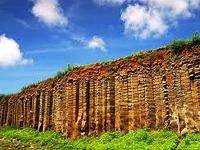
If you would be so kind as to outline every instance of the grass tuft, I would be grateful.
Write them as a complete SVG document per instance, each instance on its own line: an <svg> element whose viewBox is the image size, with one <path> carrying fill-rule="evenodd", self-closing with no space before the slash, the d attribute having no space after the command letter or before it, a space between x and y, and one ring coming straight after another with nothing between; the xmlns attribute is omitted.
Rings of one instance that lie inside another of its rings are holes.
<svg viewBox="0 0 200 150"><path fill-rule="evenodd" d="M167 45L167 48L169 48L169 52L171 53L178 54L184 51L186 51L196 48L200 46L200 37L198 31L196 31L191 39L185 39L187 40L175 38L172 42L171 44Z"/></svg>

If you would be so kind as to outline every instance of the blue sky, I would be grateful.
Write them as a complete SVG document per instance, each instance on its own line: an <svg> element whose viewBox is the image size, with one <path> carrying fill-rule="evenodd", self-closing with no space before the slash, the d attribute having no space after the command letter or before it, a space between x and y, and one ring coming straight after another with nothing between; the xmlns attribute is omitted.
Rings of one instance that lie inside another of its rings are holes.
<svg viewBox="0 0 200 150"><path fill-rule="evenodd" d="M122 57L129 55L140 50L145 50L154 49L165 45L171 42L175 37L184 38L191 37L195 30L200 30L200 0L133 0L19 0L1 0L0 3L0 88L0 94L16 93L24 86L52 77L59 71L65 69L69 63L78 65L89 64Z"/></svg>

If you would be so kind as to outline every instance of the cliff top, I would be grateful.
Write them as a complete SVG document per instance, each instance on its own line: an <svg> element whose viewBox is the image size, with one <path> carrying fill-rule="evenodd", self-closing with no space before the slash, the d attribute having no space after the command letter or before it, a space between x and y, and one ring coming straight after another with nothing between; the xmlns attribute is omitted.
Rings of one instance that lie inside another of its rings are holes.
<svg viewBox="0 0 200 150"><path fill-rule="evenodd" d="M26 93L33 93L36 89L40 89L49 86L55 87L59 82L64 81L69 82L73 80L90 79L94 78L99 80L105 77L121 75L122 76L128 73L133 73L138 71L142 71L144 67L148 67L153 66L156 64L158 65L170 63L183 57L188 57L192 56L194 52L200 51L200 37L197 31L191 39L185 39L187 40L179 39L174 39L172 43L164 47L153 50L148 50L144 52L140 51L123 58L118 59L116 60L106 61L99 63L92 64L80 66L68 65L68 69L63 71L58 72L56 76L32 85L22 88L20 92L16 94L12 94L8 95L0 94L0 98L4 97L17 96L26 95Z"/></svg>

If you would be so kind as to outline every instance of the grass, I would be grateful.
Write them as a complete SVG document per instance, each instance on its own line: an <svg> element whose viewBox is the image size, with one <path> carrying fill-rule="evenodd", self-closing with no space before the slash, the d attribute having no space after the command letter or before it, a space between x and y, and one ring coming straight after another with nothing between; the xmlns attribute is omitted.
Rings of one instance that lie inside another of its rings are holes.
<svg viewBox="0 0 200 150"><path fill-rule="evenodd" d="M171 44L167 45L167 49L168 48L170 53L177 54L181 53L181 52L190 50L196 48L200 46L200 37L198 31L196 31L191 39L181 39L175 38L172 42Z"/></svg>
<svg viewBox="0 0 200 150"><path fill-rule="evenodd" d="M0 99L5 98L7 98L13 96L15 94L0 94Z"/></svg>
<svg viewBox="0 0 200 150"><path fill-rule="evenodd" d="M0 94L0 99L6 97L8 95L4 94Z"/></svg>
<svg viewBox="0 0 200 150"><path fill-rule="evenodd" d="M198 133L195 133L191 134L185 137L179 145L177 149L180 150L199 150L200 148L200 134Z"/></svg>
<svg viewBox="0 0 200 150"><path fill-rule="evenodd" d="M166 47L168 48L168 52L171 53L173 57L172 58L176 59L178 55L179 54L184 51L188 51L196 48L200 46L200 36L198 32L199 31L196 31L191 39L181 39L175 38L172 42L172 43L167 45ZM50 80L59 79L61 79L68 75L76 68L77 68L82 66L77 66L73 64L68 64L68 68L65 70L57 72L56 76L54 78L50 78L46 80L33 84L28 86L24 86L18 94L19 94L24 92L31 87L38 87L36 86L40 83L44 83ZM133 54L126 57L124 57L124 59L128 59L132 57L136 57L140 59L137 61L142 61L146 58L148 58L154 53L159 52L156 50L149 50L149 51L142 52L144 51L138 51L138 52ZM113 63L114 62L118 60L107 60L109 61L105 61L99 62L106 65L107 66L111 66ZM11 96L12 95L8 95L0 94L0 98L7 97ZM85 66L87 66L88 65L84 65L81 67ZM98 64L100 63L95 63Z"/></svg>
<svg viewBox="0 0 200 150"><path fill-rule="evenodd" d="M176 148L178 141L178 135L172 132L167 131L163 131L156 133L151 133L144 129L139 130L134 132L129 132L128 134L124 135L120 135L119 132L108 132L100 136L96 137L83 137L75 141L67 140L61 135L57 133L49 131L45 132L39 132L33 129L24 129L20 130L16 129L13 127L3 127L5 128L0 128L0 138L4 137L12 139L17 139L21 141L22 142L31 142L35 143L39 146L44 146L50 149L63 149L86 150L106 150L104 149L113 150L127 150L131 149L144 150L171 150Z"/></svg>
<svg viewBox="0 0 200 150"><path fill-rule="evenodd" d="M56 79L60 78L63 78L66 74L70 74L77 66L74 64L70 65L72 64L68 64L68 68L65 70L57 72L56 76L53 78L58 78Z"/></svg>

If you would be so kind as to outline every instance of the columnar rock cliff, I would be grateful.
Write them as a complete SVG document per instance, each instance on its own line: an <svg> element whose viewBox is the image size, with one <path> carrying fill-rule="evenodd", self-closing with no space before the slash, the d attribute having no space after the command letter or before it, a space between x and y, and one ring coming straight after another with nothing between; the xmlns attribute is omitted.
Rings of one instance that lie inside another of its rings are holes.
<svg viewBox="0 0 200 150"><path fill-rule="evenodd" d="M147 128L151 129L158 128L165 128L171 130L181 131L185 128L200 131L200 49L195 50L177 55L170 55L165 47L158 50L145 52L147 54L136 56L131 56L108 63L90 65L76 68L69 74L60 79L50 79L32 86L21 93L14 95L0 98L0 125L14 125L18 128L32 127L41 131L52 130L61 133L68 138L74 139L84 135L98 135L104 132L109 131L120 130L124 132L141 128Z"/></svg>

